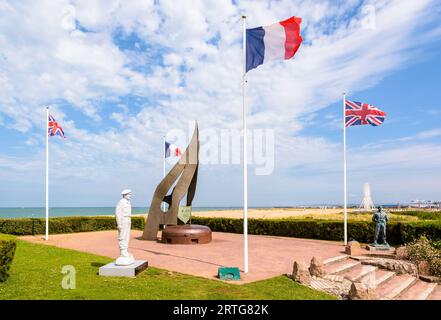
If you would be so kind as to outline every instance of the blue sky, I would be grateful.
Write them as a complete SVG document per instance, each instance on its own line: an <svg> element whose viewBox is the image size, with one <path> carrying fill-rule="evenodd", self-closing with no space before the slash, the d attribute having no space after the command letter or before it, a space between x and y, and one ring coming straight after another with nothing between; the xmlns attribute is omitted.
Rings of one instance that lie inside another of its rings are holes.
<svg viewBox="0 0 441 320"><path fill-rule="evenodd" d="M417 61L392 74L388 75L377 85L368 89L353 93L348 93L347 98L352 100L368 102L387 112L387 121L380 127L361 126L349 128L347 132L349 147L355 147L361 144L373 143L387 139L398 139L407 133L411 135L420 132L440 128L441 112L440 104L441 94L439 87L441 83L441 62L438 55L441 51L441 42L431 48L431 53L421 61ZM337 101L322 110L317 115L317 121L326 122L326 118L330 116L341 119L341 101ZM306 134L313 134L326 135L335 142L341 141L341 134L340 130L319 129L311 126L302 131ZM434 141L440 137L435 136Z"/></svg>
<svg viewBox="0 0 441 320"><path fill-rule="evenodd" d="M393 203L421 199L441 200L441 93L439 89L441 81L441 5L435 1L282 1L192 1L191 5L170 1L65 1L0 1L0 206L44 206L45 107L49 106L53 115L65 129L68 140L51 138L51 205L56 206L112 206L118 199L120 190L128 187L134 191L133 205L148 206L153 192L162 175L162 135L172 137L173 130L187 131L193 120L198 120L201 131L241 130L241 14L247 14L249 27L271 24L293 15L301 16L304 42L293 60L262 65L249 73L249 129L272 129L275 134L274 172L265 176L254 175L255 164L250 165L249 190L250 206L283 206L342 202L341 92L347 91L349 99L371 103L388 113L387 119L381 127L352 127L347 130L348 154L348 195L350 204L361 202L363 183L371 183L374 202ZM240 206L242 197L241 164L202 164L194 206Z"/></svg>

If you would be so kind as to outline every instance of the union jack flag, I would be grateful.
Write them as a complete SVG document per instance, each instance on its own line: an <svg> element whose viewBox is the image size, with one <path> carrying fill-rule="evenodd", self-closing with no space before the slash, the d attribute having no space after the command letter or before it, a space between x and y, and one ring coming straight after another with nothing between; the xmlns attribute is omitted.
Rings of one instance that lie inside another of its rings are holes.
<svg viewBox="0 0 441 320"><path fill-rule="evenodd" d="M364 125L369 124L373 126L377 126L381 125L384 121L386 116L386 113L371 105L364 103L347 100L345 102L345 126L347 127L355 125Z"/></svg>
<svg viewBox="0 0 441 320"><path fill-rule="evenodd" d="M59 126L57 122L55 120L52 115L49 114L48 119L48 135L51 136L59 135L64 138L65 138L64 132L61 126Z"/></svg>

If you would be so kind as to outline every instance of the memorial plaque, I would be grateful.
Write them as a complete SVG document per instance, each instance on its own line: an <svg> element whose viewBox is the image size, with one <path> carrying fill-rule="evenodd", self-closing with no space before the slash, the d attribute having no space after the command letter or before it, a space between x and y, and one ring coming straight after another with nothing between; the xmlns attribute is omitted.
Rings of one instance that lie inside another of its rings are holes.
<svg viewBox="0 0 441 320"><path fill-rule="evenodd" d="M180 206L179 209L178 214L178 218L185 224L189 221L191 217L191 213L192 207L190 206Z"/></svg>

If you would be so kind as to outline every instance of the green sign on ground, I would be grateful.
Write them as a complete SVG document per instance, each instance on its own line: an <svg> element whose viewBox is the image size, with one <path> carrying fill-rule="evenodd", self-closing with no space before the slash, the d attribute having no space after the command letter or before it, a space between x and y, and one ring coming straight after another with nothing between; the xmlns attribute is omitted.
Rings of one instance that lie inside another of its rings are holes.
<svg viewBox="0 0 441 320"><path fill-rule="evenodd" d="M179 206L178 214L178 218L183 222L186 224L190 219L191 217L191 206Z"/></svg>
<svg viewBox="0 0 441 320"><path fill-rule="evenodd" d="M224 280L240 280L240 273L239 268L235 267L219 267L218 270L218 275L219 279Z"/></svg>

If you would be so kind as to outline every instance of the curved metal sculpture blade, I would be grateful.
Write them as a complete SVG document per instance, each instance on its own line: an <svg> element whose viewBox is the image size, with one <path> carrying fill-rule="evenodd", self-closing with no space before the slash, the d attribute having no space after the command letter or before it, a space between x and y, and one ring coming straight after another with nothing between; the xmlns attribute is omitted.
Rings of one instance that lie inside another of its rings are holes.
<svg viewBox="0 0 441 320"><path fill-rule="evenodd" d="M157 234L160 224L171 225L177 225L177 219L179 204L182 198L187 194L186 206L190 206L195 195L197 179L199 159L199 135L197 121L196 123L194 133L192 138L187 148L179 160L170 171L163 179L157 187L155 191L152 199L143 234L141 239L146 240L157 240ZM162 212L161 205L163 201L169 204L168 212ZM167 195L167 193L176 180L177 182L170 195Z"/></svg>

